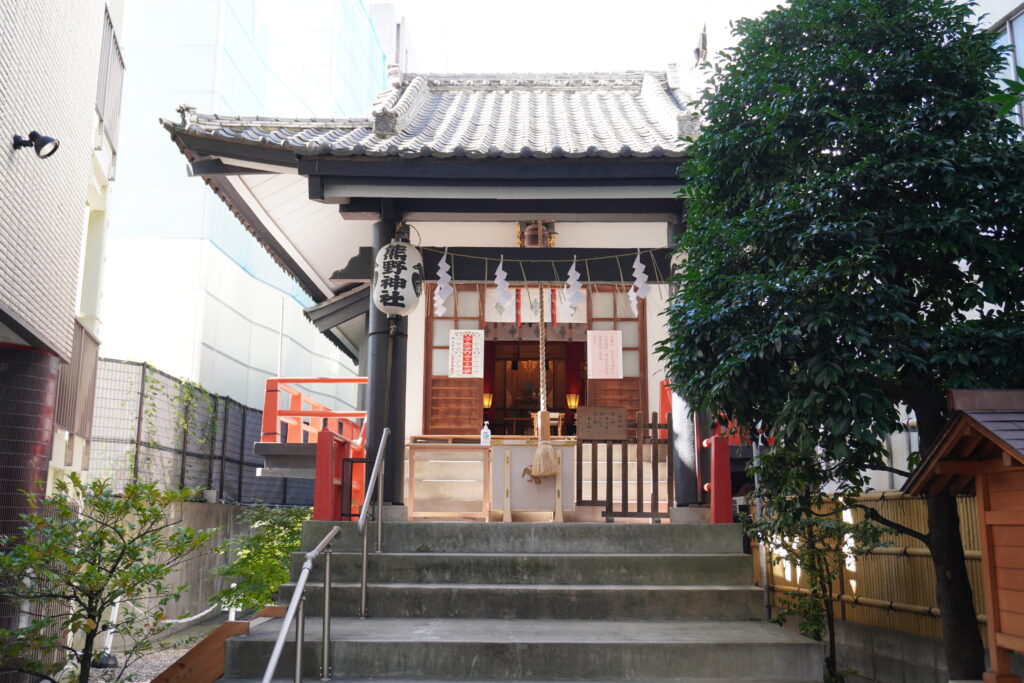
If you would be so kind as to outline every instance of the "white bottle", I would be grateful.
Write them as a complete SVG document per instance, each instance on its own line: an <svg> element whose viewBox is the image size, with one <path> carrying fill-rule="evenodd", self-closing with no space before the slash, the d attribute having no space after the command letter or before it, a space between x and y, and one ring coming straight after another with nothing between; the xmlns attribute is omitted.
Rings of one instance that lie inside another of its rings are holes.
<svg viewBox="0 0 1024 683"><path fill-rule="evenodd" d="M482 445L489 446L491 441L491 432L488 421L485 420L484 425L480 433L480 444Z"/></svg>

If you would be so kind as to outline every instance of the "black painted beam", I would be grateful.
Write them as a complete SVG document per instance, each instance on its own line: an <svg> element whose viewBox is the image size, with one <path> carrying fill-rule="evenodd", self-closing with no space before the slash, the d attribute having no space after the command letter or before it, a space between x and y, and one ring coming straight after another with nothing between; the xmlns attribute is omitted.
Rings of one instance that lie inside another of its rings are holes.
<svg viewBox="0 0 1024 683"><path fill-rule="evenodd" d="M341 180L379 178L439 180L444 179L477 181L527 179L561 180L578 179L602 180L617 179L652 179L661 180L678 178L677 171L683 159L669 157L635 158L566 158L484 159L451 158L351 157L350 158L304 159L298 161L299 173L305 175L333 176Z"/></svg>
<svg viewBox="0 0 1024 683"><path fill-rule="evenodd" d="M532 199L519 200L497 199L469 199L422 198L394 200L398 209L407 220L457 221L462 220L534 220L538 218L567 221L606 222L643 221L668 221L676 219L683 213L683 201L675 198L655 199ZM351 220L375 220L379 218L380 199L356 197L338 207L344 219ZM322 185L318 187L322 199Z"/></svg>
<svg viewBox="0 0 1024 683"><path fill-rule="evenodd" d="M637 251L624 248L516 248L493 247L449 247L448 255L452 279L461 282L492 282L499 259L504 256L509 283L524 282L548 283L565 281L574 256L582 283L628 283L633 281L632 266ZM344 267L334 272L331 281L358 282L370 282L373 266L373 252L371 247L362 247L359 254ZM668 248L641 249L641 262L645 265L650 284L662 284L670 274L670 261L672 250ZM436 281L437 271L444 247L421 247L425 269L425 280Z"/></svg>

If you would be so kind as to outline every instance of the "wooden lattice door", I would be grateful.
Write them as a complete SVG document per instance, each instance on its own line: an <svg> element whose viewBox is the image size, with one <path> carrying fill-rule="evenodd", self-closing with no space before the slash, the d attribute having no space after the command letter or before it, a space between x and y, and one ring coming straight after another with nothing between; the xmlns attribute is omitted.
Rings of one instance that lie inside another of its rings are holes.
<svg viewBox="0 0 1024 683"><path fill-rule="evenodd" d="M428 304L425 339L424 434L479 434L483 421L483 378L448 378L449 332L454 329L484 329L483 311L484 305L483 288L476 285L455 285L455 290L446 303L447 310L443 316L436 315L433 302L434 285L429 285L424 295Z"/></svg>

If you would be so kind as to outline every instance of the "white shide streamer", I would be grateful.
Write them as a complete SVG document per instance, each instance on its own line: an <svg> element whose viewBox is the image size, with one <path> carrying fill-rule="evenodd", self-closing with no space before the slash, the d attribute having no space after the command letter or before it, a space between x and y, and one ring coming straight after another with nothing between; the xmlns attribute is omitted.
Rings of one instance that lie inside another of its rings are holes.
<svg viewBox="0 0 1024 683"><path fill-rule="evenodd" d="M494 282L496 286L497 291L495 299L495 307L499 315L503 315L507 307L510 306L514 298L513 294L510 290L507 279L507 274L503 267L503 256L502 256L496 269Z"/></svg>
<svg viewBox="0 0 1024 683"><path fill-rule="evenodd" d="M445 316L447 311L445 303L452 293L451 278L450 273L451 267L447 261L447 247L438 265L437 278L437 286L434 293L434 303L435 315L441 317Z"/></svg>
<svg viewBox="0 0 1024 683"><path fill-rule="evenodd" d="M568 272L568 277L565 288L564 299L570 310L570 315L574 316L578 307L580 306L585 298L580 283L580 274L576 267L576 259L574 255L573 262Z"/></svg>
<svg viewBox="0 0 1024 683"><path fill-rule="evenodd" d="M634 281L629 291L628 296L631 308L635 317L639 317L638 299L644 299L649 293L652 287L647 283L648 277L646 274L646 269L641 260L640 250L638 248L636 257L633 264L633 269Z"/></svg>

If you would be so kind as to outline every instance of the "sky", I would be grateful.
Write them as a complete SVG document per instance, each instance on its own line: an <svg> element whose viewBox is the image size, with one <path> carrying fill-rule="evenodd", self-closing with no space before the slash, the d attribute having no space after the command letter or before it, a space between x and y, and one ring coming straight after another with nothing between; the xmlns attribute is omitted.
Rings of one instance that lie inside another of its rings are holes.
<svg viewBox="0 0 1024 683"><path fill-rule="evenodd" d="M514 0L507 2L480 0L393 0L397 14L405 17L412 51L411 70L427 72L525 72L662 70L673 61L689 68L694 61L693 52L704 24L708 25L709 49L716 51L731 44L728 20L742 16L756 16L779 0L631 0L624 2L568 0Z"/></svg>
<svg viewBox="0 0 1024 683"><path fill-rule="evenodd" d="M713 54L733 44L728 22L744 16L755 17L779 4L780 0L628 0L624 2L607 0L392 0L397 15L405 16L412 50L411 70L421 72L524 72L661 70L674 61L689 70L693 63L693 52L703 25L708 25L709 49ZM997 19L1013 9L1022 0L980 0L978 9Z"/></svg>

